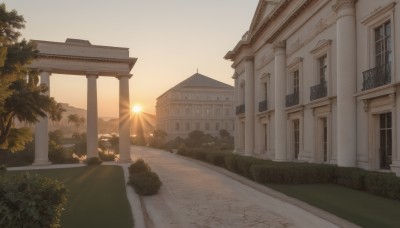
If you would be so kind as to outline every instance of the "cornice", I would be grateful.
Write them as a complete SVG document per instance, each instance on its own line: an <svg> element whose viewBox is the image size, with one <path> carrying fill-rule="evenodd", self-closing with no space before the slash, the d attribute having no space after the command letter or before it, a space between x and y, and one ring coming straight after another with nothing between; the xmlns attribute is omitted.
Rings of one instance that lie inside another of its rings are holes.
<svg viewBox="0 0 400 228"><path fill-rule="evenodd" d="M137 58L118 59L114 58L103 58L93 57L77 56L61 55L51 54L47 54L39 53L38 55L38 59L52 59L71 60L77 60L85 62L100 62L119 63L127 63L130 65L130 69L132 69L137 60Z"/></svg>

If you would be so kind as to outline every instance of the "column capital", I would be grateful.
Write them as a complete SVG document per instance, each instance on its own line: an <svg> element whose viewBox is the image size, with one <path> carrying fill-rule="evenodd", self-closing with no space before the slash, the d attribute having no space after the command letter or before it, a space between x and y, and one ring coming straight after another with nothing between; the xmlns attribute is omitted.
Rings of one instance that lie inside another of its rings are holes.
<svg viewBox="0 0 400 228"><path fill-rule="evenodd" d="M273 46L274 50L277 49L285 49L286 47L286 40L282 40L284 41L279 41L274 43Z"/></svg>
<svg viewBox="0 0 400 228"><path fill-rule="evenodd" d="M254 56L245 56L244 59L246 61L254 61Z"/></svg>
<svg viewBox="0 0 400 228"><path fill-rule="evenodd" d="M39 70L38 68L39 74L44 73L48 73L50 76L52 73L52 69L48 68L40 68Z"/></svg>
<svg viewBox="0 0 400 228"><path fill-rule="evenodd" d="M354 8L355 4L358 1L356 0L336 0L336 2L332 7L332 8L336 13L340 10L344 8L346 8L350 7Z"/></svg>
<svg viewBox="0 0 400 228"><path fill-rule="evenodd" d="M94 71L86 71L86 76L87 78L91 77L95 77L98 78L98 72Z"/></svg>
<svg viewBox="0 0 400 228"><path fill-rule="evenodd" d="M129 79L134 75L130 74L119 74L115 77L119 80L122 78L128 78Z"/></svg>

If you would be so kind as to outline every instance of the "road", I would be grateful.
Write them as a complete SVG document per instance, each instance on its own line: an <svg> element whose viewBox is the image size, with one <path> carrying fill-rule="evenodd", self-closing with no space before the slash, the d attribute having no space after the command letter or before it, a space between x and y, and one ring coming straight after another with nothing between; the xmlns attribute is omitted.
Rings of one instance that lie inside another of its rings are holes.
<svg viewBox="0 0 400 228"><path fill-rule="evenodd" d="M147 227L172 227L176 228L199 227L264 227L337 227L337 226L298 207L258 191L220 173L206 167L198 162L164 151L145 147L132 147L132 159L142 158L159 176L163 184L158 194L154 196L140 198L145 211L145 219Z"/></svg>

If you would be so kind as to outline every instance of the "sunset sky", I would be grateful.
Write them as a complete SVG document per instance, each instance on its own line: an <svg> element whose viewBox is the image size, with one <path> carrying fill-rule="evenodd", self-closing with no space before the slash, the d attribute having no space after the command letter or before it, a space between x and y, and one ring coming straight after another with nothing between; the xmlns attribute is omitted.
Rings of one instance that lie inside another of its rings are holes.
<svg viewBox="0 0 400 228"><path fill-rule="evenodd" d="M8 10L14 9L26 19L26 27L22 32L23 38L30 39L65 42L66 38L72 38L88 40L95 45L126 47L130 49L130 56L139 59L131 72L133 76L130 81L130 98L132 106L139 103L145 112L155 114L156 98L171 87L195 73L197 68L200 73L233 86L231 62L223 59L226 52L232 49L249 27L258 0L118 0L114 1L106 0L34 0L4 0ZM55 97L57 101L86 109L86 78L81 76L53 74L50 79L51 87L50 95ZM99 117L118 117L118 80L114 78L99 77L98 82L98 99Z"/></svg>

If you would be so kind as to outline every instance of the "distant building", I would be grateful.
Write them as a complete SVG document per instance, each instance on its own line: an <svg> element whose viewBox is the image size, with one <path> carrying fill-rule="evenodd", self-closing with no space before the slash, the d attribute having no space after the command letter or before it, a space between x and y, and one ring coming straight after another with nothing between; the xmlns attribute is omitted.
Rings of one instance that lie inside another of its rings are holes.
<svg viewBox="0 0 400 228"><path fill-rule="evenodd" d="M378 1L366 0L304 0L300 1L282 0L260 0L249 29L235 47L226 54L225 58L233 61L236 101L236 128L235 152L247 155L283 161L304 161L333 164L375 170L390 170L400 175L400 70L400 0L382 0Z"/></svg>
<svg viewBox="0 0 400 228"><path fill-rule="evenodd" d="M220 130L225 129L233 136L234 126L234 87L215 80L206 76L196 73L167 91L157 98L156 108L157 124L157 128L165 131L168 135L168 140L178 137L186 138L189 132L196 130L202 131L206 134L217 136Z"/></svg>

